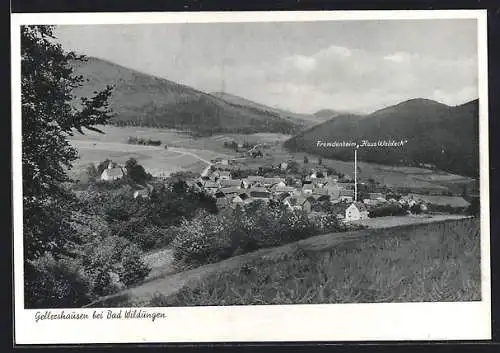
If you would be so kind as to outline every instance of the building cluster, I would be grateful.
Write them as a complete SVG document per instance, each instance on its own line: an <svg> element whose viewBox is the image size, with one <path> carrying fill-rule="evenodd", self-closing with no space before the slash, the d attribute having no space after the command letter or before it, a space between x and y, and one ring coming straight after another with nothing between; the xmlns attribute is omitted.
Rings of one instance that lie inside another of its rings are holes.
<svg viewBox="0 0 500 353"><path fill-rule="evenodd" d="M214 161L213 168L207 168L199 179L189 184L213 196L219 209L234 208L238 205L244 206L256 201L267 203L281 204L291 211L303 211L307 213L312 213L312 206L317 202L330 203L338 219L346 222L367 219L370 209L386 205L401 205L405 210L427 212L430 204L441 206L451 206L457 208L466 208L469 204L464 198L455 196L438 196L407 193L396 199L382 192L375 192L363 193L363 198L359 199L359 194L355 195L356 184L344 181L350 179L345 177L340 181L333 176L329 176L325 171L318 172L314 170L302 177L289 177L285 178L278 176L267 177L258 175L250 175L244 178L234 178L229 168L232 162L226 159L219 158ZM111 181L120 179L126 175L126 169L111 162L99 178L104 181ZM150 186L134 191L134 198L140 197L147 198L152 190ZM289 163L283 162L278 165L281 170L286 170Z"/></svg>
<svg viewBox="0 0 500 353"><path fill-rule="evenodd" d="M196 183L198 187L214 197L220 209L229 207L234 208L238 205L246 205L258 200L268 204L272 202L284 205L291 211L304 211L308 213L312 213L312 206L314 202L328 202L335 204L344 209L340 214L342 219L349 220L363 219L367 217L366 207L359 203L355 203L354 183L339 182L334 176L328 176L326 172L318 173L313 170L304 177L298 178L267 177L255 175L250 175L244 178L233 178L230 170L223 170L228 163L224 161L218 161L219 167L209 172ZM280 163L280 168L286 168L286 162Z"/></svg>

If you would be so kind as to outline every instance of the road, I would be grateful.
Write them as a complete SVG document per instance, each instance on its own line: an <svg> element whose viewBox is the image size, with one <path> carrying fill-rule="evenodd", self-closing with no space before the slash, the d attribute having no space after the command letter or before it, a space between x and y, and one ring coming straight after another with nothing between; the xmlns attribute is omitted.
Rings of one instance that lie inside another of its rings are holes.
<svg viewBox="0 0 500 353"><path fill-rule="evenodd" d="M205 163L208 164L206 168L201 172L201 176L203 177L208 175L209 170L212 165L211 161L209 161L203 158L198 155L187 150L183 148L173 148L171 147L167 150L185 155L189 155L192 156Z"/></svg>

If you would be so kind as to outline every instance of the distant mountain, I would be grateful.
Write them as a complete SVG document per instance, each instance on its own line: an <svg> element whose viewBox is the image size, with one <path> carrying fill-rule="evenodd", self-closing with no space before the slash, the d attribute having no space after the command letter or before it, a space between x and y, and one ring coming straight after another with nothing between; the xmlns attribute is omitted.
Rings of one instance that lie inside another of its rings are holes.
<svg viewBox="0 0 500 353"><path fill-rule="evenodd" d="M305 122L291 117L284 117L280 114L271 110L263 110L247 105L237 105L220 98L171 81L142 73L98 58L88 57L86 62L74 61L72 66L76 74L82 75L87 81L85 85L74 90L75 96L87 96L109 84L115 85L111 99L110 105L116 115L113 119L114 123L120 125L135 125L172 128L192 131L199 134L210 134L220 132L235 132L244 133L265 132L296 133L305 126Z"/></svg>
<svg viewBox="0 0 500 353"><path fill-rule="evenodd" d="M223 92L213 92L209 94L217 97L222 99L231 104L237 106L246 107L250 107L266 112L271 112L300 125L312 126L325 121L333 116L317 116L314 114L304 114L296 113L281 109L272 107L259 103L231 94Z"/></svg>
<svg viewBox="0 0 500 353"><path fill-rule="evenodd" d="M325 119L330 119L343 114L347 114L345 113L329 109L323 109L312 114L318 118Z"/></svg>
<svg viewBox="0 0 500 353"><path fill-rule="evenodd" d="M478 100L474 100L465 104L453 107L430 100L424 99L412 99L393 106L382 109L367 115L342 115L304 131L284 143L286 148L297 151L305 151L332 158L343 160L352 160L353 156L352 148L317 147L317 141L331 142L338 141L352 141L405 140L409 141L402 147L394 148L359 148L358 153L358 159L370 162L395 165L409 165L430 164L441 170L473 177L477 177L479 173L479 129Z"/></svg>

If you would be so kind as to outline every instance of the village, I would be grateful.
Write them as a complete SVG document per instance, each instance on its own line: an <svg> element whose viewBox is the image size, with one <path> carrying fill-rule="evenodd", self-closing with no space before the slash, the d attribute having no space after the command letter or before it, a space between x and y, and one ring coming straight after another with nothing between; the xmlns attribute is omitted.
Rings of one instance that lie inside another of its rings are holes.
<svg viewBox="0 0 500 353"><path fill-rule="evenodd" d="M294 160L285 160L271 166L261 167L257 169L242 169L242 160L258 161L265 153L265 146L249 146L225 144L241 152L243 148L245 152L232 159L222 158L213 159L199 177L190 177L185 180L190 187L206 193L215 198L218 210L231 209L258 201L268 204L282 205L292 212L304 212L312 217L321 214L334 214L339 221L346 223L365 220L370 217L401 216L409 215L463 213L471 204L461 195L434 193L421 194L410 190L394 190L371 180L359 180L356 176L357 167L353 166L354 177L334 172L329 168L320 165L298 171ZM126 169L111 161L100 177L101 181L110 181L120 179L126 175ZM134 198L140 197L147 198L152 190L152 186L148 184L144 187L138 187L133 194ZM168 180L169 176L161 172L152 174L153 179L160 182Z"/></svg>

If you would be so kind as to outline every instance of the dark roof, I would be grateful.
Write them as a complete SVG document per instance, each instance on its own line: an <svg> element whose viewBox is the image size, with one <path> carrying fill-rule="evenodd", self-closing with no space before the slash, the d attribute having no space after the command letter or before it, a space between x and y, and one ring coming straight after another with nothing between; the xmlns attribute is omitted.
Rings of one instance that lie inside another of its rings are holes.
<svg viewBox="0 0 500 353"><path fill-rule="evenodd" d="M238 193L242 192L242 190L238 188L232 187L229 187L225 188L221 188L219 191L225 194L231 194Z"/></svg>
<svg viewBox="0 0 500 353"><path fill-rule="evenodd" d="M238 186L242 185L241 184L241 180L239 179L231 179L229 180L222 180L220 181L221 187Z"/></svg>
<svg viewBox="0 0 500 353"><path fill-rule="evenodd" d="M261 181L265 178L261 176L257 176L251 175L246 178L246 179L251 182L256 181Z"/></svg>
<svg viewBox="0 0 500 353"><path fill-rule="evenodd" d="M316 188L314 189L313 190L313 195L324 195L328 196L330 194L328 190L326 189L320 188Z"/></svg>
<svg viewBox="0 0 500 353"><path fill-rule="evenodd" d="M339 192L339 196L349 196L354 197L354 191L352 190L340 189Z"/></svg>
<svg viewBox="0 0 500 353"><path fill-rule="evenodd" d="M271 178L264 178L263 181L265 183L273 184L277 184L281 182L285 182L286 181L282 178L275 178L269 177Z"/></svg>

